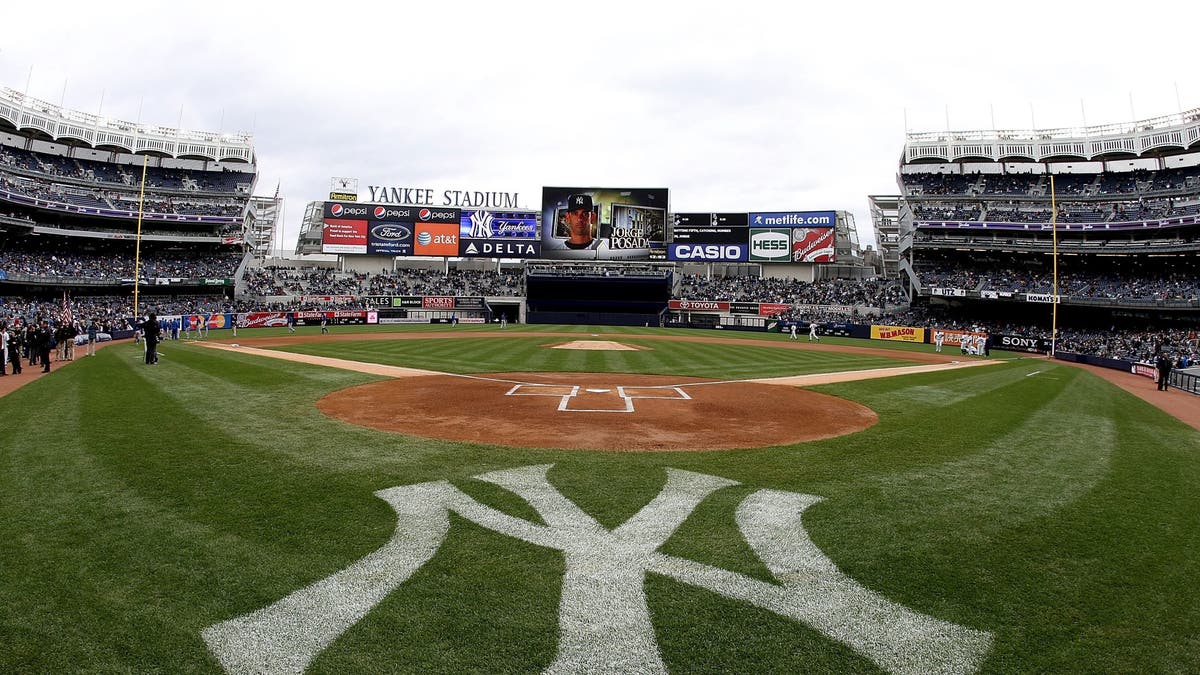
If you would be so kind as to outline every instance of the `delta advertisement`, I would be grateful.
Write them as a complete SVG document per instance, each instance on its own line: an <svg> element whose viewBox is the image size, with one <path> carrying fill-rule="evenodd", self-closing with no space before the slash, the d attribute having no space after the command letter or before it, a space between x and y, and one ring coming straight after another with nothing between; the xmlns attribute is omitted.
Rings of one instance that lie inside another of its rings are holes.
<svg viewBox="0 0 1200 675"><path fill-rule="evenodd" d="M668 188L654 188L543 187L541 234L540 238L542 258L564 260L648 260L665 258L666 218L669 206Z"/></svg>
<svg viewBox="0 0 1200 675"><path fill-rule="evenodd" d="M459 257L514 258L540 258L541 250L536 211L502 211L474 210L462 212L459 233Z"/></svg>

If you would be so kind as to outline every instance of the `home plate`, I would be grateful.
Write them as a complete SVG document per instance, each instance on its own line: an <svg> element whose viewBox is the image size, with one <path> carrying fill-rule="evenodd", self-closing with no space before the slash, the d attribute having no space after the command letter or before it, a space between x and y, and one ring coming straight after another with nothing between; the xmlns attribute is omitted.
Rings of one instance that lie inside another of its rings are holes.
<svg viewBox="0 0 1200 675"><path fill-rule="evenodd" d="M606 393L612 391L609 389L601 389L589 388L585 391L592 393Z"/></svg>

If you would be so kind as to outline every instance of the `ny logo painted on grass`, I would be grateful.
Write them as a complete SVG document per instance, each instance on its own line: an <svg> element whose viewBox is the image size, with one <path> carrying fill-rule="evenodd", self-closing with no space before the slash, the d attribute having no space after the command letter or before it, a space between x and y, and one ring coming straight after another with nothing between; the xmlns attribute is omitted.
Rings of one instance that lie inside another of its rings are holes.
<svg viewBox="0 0 1200 675"><path fill-rule="evenodd" d="M777 585L656 551L708 495L736 481L668 468L668 481L658 496L618 528L607 530L552 486L547 478L548 464L486 473L475 478L503 487L525 499L545 521L543 526L483 505L445 481L389 488L375 493L395 508L399 525L389 543L344 570L300 590L263 609L204 629L203 638L227 671L239 673L300 673L326 648L433 557L448 534L450 512L500 533L564 553L566 565L560 604L559 649L548 673L665 673L644 593L645 573L652 572L741 601L804 624L845 645L887 671L903 673L951 673L976 671L990 647L992 635L926 616L889 601L844 575L813 543L801 524L802 511L821 500L816 496L762 489L746 497L736 510L736 522L745 539L777 580Z"/></svg>

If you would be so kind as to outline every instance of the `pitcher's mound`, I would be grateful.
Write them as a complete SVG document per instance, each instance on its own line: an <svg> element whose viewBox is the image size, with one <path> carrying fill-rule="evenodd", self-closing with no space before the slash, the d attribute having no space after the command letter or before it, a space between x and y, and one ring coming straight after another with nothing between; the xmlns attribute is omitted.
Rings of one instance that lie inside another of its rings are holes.
<svg viewBox="0 0 1200 675"><path fill-rule="evenodd" d="M715 382L693 378L620 374L519 373L472 376L437 375L381 381L334 392L317 402L322 413L359 425L415 436L510 446L600 450L707 450L748 448L804 442L852 433L871 426L879 419L871 409L850 401L788 386L743 382Z"/></svg>

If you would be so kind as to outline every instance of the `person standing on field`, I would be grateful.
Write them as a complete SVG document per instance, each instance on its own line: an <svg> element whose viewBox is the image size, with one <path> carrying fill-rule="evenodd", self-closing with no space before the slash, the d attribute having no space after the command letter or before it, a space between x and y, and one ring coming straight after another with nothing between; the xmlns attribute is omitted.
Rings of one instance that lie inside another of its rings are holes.
<svg viewBox="0 0 1200 675"><path fill-rule="evenodd" d="M815 340L819 342L820 339L818 333L817 323L814 321L810 321L809 326L809 334L808 339L810 342Z"/></svg>

